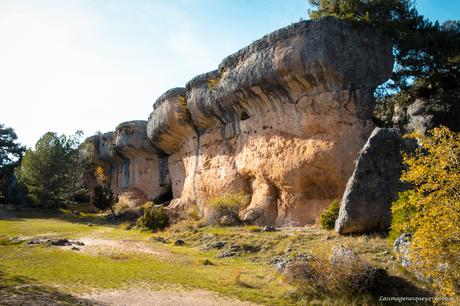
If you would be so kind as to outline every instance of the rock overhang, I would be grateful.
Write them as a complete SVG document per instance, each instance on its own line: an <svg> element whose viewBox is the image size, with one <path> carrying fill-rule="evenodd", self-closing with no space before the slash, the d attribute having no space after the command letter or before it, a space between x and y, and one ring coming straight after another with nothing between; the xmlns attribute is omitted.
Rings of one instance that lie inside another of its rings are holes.
<svg viewBox="0 0 460 306"><path fill-rule="evenodd" d="M116 149L119 153L128 157L129 158L133 158L140 155L153 155L157 153L154 148L148 139L147 134L147 121L143 120L135 120L121 123L115 128L115 135L114 133Z"/></svg>
<svg viewBox="0 0 460 306"><path fill-rule="evenodd" d="M224 59L216 70L196 76L187 83L184 88L174 88L166 92L156 100L146 126L146 135L155 148L170 156L167 166L172 173L175 189L185 189L176 193L175 197L182 197L184 201L199 202L200 193L229 192L237 188L252 189L243 182L248 180L265 191L256 196L268 207L284 201L287 208L306 200L311 201L316 210L345 187L346 179L350 176L353 161L371 130L369 125L372 108L372 94L376 86L384 82L391 74L393 64L390 41L368 26L360 28L332 17L326 17L316 21L308 21L297 23L269 34ZM300 205L296 210L283 212L286 218L302 212ZM117 146L140 147L121 139ZM275 174L269 174L270 167L278 162L281 169L272 169ZM329 184L332 192L319 192L328 188L317 184ZM212 187L208 186L213 179L223 181ZM265 201L265 197L279 197L270 202ZM252 206L262 205L253 200ZM260 160L271 155L265 162Z"/></svg>

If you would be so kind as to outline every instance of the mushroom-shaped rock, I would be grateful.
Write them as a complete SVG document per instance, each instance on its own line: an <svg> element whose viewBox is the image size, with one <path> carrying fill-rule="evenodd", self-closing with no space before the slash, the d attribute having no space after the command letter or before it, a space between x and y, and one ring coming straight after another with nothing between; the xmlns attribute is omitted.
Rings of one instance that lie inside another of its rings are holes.
<svg viewBox="0 0 460 306"><path fill-rule="evenodd" d="M150 115L147 127L147 133L149 138L156 147L166 153L171 154L178 150L185 140L195 134L195 132L189 111L187 105L186 96L186 92L184 88L175 88L170 90L169 90L156 100L153 106L153 111Z"/></svg>
<svg viewBox="0 0 460 306"><path fill-rule="evenodd" d="M321 212L334 199L341 197L354 167L353 162L374 127L371 120L374 87L390 78L393 62L391 42L370 27L356 27L345 21L330 17L297 23L269 34L223 60L217 70L197 76L187 83L185 88L176 88L166 92L155 102L143 137L141 132L127 133L124 127L117 128L116 151L129 161L130 185L145 191L141 181L158 191L166 180L163 174L169 171L174 199L171 206L174 212L183 211L195 203L204 215L210 210L207 204L211 198L244 192L250 195L250 200L239 215L245 221L268 225L302 225L315 222ZM142 164L142 158L147 156L144 141L147 137L154 146L169 156L151 164ZM158 181L147 181L143 175L138 181L132 181L133 175L148 169L157 173ZM127 130L136 129L137 124L131 124Z"/></svg>
<svg viewBox="0 0 460 306"><path fill-rule="evenodd" d="M391 42L372 29L364 27L358 28L345 21L330 17L314 21L301 22L273 32L223 60L218 69L195 77L186 84L186 100L196 134L179 134L180 129L174 128L174 132L162 131L164 136L152 140L155 145L172 154L169 162L176 207L186 208L186 203L196 203L204 215L208 211L206 204L209 199L231 193L247 192L251 195L250 204L240 213L244 221L262 224L301 225L315 222L321 212L334 198L340 198L353 171L353 162L372 130L373 91L377 85L384 82L391 74L393 64ZM155 110L150 119L155 117Z"/></svg>
<svg viewBox="0 0 460 306"><path fill-rule="evenodd" d="M265 104L274 110L282 104L297 104L304 96L314 96L326 92L336 93L346 90L367 89L371 90L388 79L391 74L393 62L391 42L383 37L370 28L355 28L348 22L331 17L326 17L316 21L306 21L297 23L269 34L243 49L224 59L217 70L194 78L187 85L187 103L196 126L201 129L233 122L239 119L261 111ZM361 99L356 101L356 115L362 118L369 119L373 104Z"/></svg>
<svg viewBox="0 0 460 306"><path fill-rule="evenodd" d="M85 139L83 143L83 149L82 151L85 157L91 163L95 164L100 161L99 160L99 148L100 136L98 135L94 135Z"/></svg>
<svg viewBox="0 0 460 306"><path fill-rule="evenodd" d="M136 121L130 121L121 123L117 126L115 130L116 138L116 147L119 152L129 158L134 158L141 155L154 155L155 151L147 136L147 121L138 120Z"/></svg>
<svg viewBox="0 0 460 306"><path fill-rule="evenodd" d="M98 166L102 166L107 177L107 183L115 194L118 194L121 200L125 201L130 206L135 206L140 205L151 199L155 199L170 192L170 184L169 173L167 167L167 158L163 156L159 156L147 137L146 127L148 121L130 121L119 124L113 132L92 136L86 140L85 150L92 163ZM95 184L95 178L87 180L91 186Z"/></svg>

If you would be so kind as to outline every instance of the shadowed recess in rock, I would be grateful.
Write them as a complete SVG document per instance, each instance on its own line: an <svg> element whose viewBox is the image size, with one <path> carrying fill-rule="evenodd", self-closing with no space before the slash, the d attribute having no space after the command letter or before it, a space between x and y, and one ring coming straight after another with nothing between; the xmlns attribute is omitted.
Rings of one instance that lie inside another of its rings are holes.
<svg viewBox="0 0 460 306"><path fill-rule="evenodd" d="M374 88L389 79L393 64L391 43L371 28L357 28L344 21L329 17L314 21L303 21L271 33L223 60L217 70L195 77L182 88L171 89L156 100L146 126L146 133L139 132L139 137L147 137L159 153L167 155L169 179L174 199L168 209L172 215L179 215L195 204L203 215L207 214L207 203L210 199L228 194L244 192L250 195L249 205L240 211L242 221L259 224L302 225L315 223L320 213L333 199L342 197L346 184L354 169L353 163L374 127L371 121ZM130 150L126 149L121 154L131 155ZM150 188L160 188L151 183ZM142 151L135 144L136 152ZM156 171L150 175L162 175Z"/></svg>

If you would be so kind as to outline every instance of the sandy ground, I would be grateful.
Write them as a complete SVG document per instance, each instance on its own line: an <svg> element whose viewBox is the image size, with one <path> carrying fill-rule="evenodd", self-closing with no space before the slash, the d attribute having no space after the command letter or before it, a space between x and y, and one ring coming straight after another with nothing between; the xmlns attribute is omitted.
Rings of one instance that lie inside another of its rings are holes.
<svg viewBox="0 0 460 306"><path fill-rule="evenodd" d="M97 304L123 306L192 306L252 306L256 304L235 299L224 297L210 291L202 290L188 290L174 285L174 289L167 289L155 290L147 288L133 288L121 290L113 290L99 291L78 296L83 299L93 301ZM96 255L109 255L120 252L127 253L143 253L156 256L161 256L166 254L154 249L151 243L142 241L120 240L116 240L87 237L81 237L77 239L71 239L72 242L84 242L83 246L70 246L62 247L70 250L74 247L78 248L80 252Z"/></svg>
<svg viewBox="0 0 460 306"><path fill-rule="evenodd" d="M63 247L63 249L71 249L74 247L78 248L78 251L94 255L107 255L111 253L116 253L120 252L127 253L141 253L159 256L163 255L163 253L156 250L148 243L143 241L123 240L118 240L106 239L87 237L83 237L75 239L70 239L71 242L81 242L85 244L82 246L76 245Z"/></svg>
<svg viewBox="0 0 460 306"><path fill-rule="evenodd" d="M130 289L126 290L116 290L104 291L96 293L83 295L81 298L95 301L104 305L131 306L189 306L253 306L257 305L250 302L245 302L234 299L226 298L219 296L215 293L203 290L192 290L188 291L183 289L169 290Z"/></svg>

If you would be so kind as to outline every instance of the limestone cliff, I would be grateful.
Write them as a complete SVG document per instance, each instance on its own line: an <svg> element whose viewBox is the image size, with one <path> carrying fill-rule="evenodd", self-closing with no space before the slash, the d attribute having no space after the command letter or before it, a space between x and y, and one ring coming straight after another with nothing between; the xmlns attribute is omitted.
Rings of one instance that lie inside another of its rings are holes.
<svg viewBox="0 0 460 306"><path fill-rule="evenodd" d="M335 198L341 198L359 152L373 128L370 120L373 107L373 90L390 76L393 62L390 43L371 29L356 28L346 22L331 18L323 18L317 21L300 22L274 32L266 36L223 60L217 70L193 78L185 87L169 90L155 102L147 124L147 134L154 147L166 155L173 197L170 209L179 213L192 205L197 205L203 214L207 213L206 203L210 198L243 191L251 195L250 205L241 212L241 217L248 222L283 225L303 225L315 222L321 210ZM143 157L149 151L141 151ZM153 184L149 188L158 188Z"/></svg>
<svg viewBox="0 0 460 306"><path fill-rule="evenodd" d="M142 204L149 199L157 198L168 191L170 182L167 167L167 158L160 156L151 144L146 134L146 129L147 121L130 121L119 124L116 128L115 131L93 136L86 140L88 156L93 164L103 168L107 177L107 182L114 193L131 206ZM89 184L94 185L94 181Z"/></svg>

